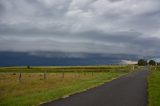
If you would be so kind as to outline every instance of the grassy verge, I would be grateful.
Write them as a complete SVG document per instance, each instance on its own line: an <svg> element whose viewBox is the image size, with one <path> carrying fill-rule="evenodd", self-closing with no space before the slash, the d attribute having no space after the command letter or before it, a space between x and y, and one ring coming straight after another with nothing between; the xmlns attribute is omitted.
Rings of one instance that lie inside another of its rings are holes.
<svg viewBox="0 0 160 106"><path fill-rule="evenodd" d="M95 87L106 82L114 79L122 75L126 74L126 72L102 72L100 73L96 73L78 74L78 75L74 73L68 73L62 78L61 74L59 75L54 75L56 74L51 75L51 73L49 74L45 80L41 79L42 76L37 73L37 78L36 76L32 77L33 74L35 75L35 73L30 74L31 75L23 75L23 79L20 83L17 79L16 75L14 75L8 74L10 75L4 74L0 74L2 79L0 79L0 105L3 106L27 106L38 105L45 102L58 99L58 98L65 97L71 94L85 90L90 88ZM8 78L5 80L3 79Z"/></svg>
<svg viewBox="0 0 160 106"><path fill-rule="evenodd" d="M159 68L155 70L155 68L152 68L150 75L148 79L148 85L149 99L149 106L160 106L160 68Z"/></svg>

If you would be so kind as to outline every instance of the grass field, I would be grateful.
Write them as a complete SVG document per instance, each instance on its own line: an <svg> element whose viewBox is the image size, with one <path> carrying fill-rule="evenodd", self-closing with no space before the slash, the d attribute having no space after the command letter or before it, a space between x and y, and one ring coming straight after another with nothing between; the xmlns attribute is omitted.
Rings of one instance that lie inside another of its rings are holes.
<svg viewBox="0 0 160 106"><path fill-rule="evenodd" d="M16 67L0 67L0 73L12 72L16 73L16 72L20 73L18 72L27 73L34 73L41 72L39 73L44 72L50 73L61 72L106 72L113 71L111 72L116 71L127 71L127 72L132 69L132 66L128 65L129 66L123 65L125 66L119 65L114 65L110 66L42 66L36 67L34 66L30 66L29 70L27 67L28 66ZM137 66L134 67L137 68Z"/></svg>
<svg viewBox="0 0 160 106"><path fill-rule="evenodd" d="M149 94L149 106L160 106L160 67L155 70L155 69L153 66L148 80L149 85L148 89L149 88L148 90Z"/></svg>
<svg viewBox="0 0 160 106"><path fill-rule="evenodd" d="M87 67L83 67L77 66L79 67L48 67L50 68L44 67L30 67L32 68L28 69L25 67L4 67L6 68L2 67L0 69L0 106L27 106L36 105L49 101L57 99L62 97L66 97L71 94L85 90L99 85L123 75L127 74L131 69L133 67L127 66L116 66L110 67L112 66L94 67L89 66Z"/></svg>

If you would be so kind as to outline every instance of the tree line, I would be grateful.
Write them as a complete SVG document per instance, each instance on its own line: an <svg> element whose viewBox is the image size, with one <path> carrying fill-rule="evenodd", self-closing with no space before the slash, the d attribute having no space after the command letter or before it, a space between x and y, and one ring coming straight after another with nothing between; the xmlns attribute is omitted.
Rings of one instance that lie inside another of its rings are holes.
<svg viewBox="0 0 160 106"><path fill-rule="evenodd" d="M152 60L146 61L148 60L143 59L139 59L138 61L138 65L141 66L150 65L154 66L157 65L156 61Z"/></svg>

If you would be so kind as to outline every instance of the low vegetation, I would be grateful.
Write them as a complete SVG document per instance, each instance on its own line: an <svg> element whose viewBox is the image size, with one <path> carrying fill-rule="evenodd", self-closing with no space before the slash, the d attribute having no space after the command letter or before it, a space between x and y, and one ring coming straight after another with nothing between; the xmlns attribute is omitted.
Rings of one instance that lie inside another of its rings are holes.
<svg viewBox="0 0 160 106"><path fill-rule="evenodd" d="M155 66L156 64L157 63L153 60L151 60L147 63L150 65Z"/></svg>
<svg viewBox="0 0 160 106"><path fill-rule="evenodd" d="M28 68L28 66L26 67L4 67L0 68L0 105L3 106L23 106L38 105L45 102L57 99L62 97L66 97L71 94L85 90L99 85L123 75L127 74L130 70L134 70L132 66L108 66L94 67L90 66L86 67L79 67L81 66L75 67L32 67Z"/></svg>
<svg viewBox="0 0 160 106"><path fill-rule="evenodd" d="M57 73L62 72L106 72L113 71L111 72L116 71L127 71L127 72L133 67L129 65L128 66L124 65L125 66L119 65L113 65L111 66L43 66L43 67L41 66L37 67L33 66L29 66L15 67L1 67L0 69L0 73L4 73L8 72L19 73L19 72L24 73L44 73L42 72L52 73L59 72ZM137 68L137 66L134 67Z"/></svg>
<svg viewBox="0 0 160 106"><path fill-rule="evenodd" d="M149 66L154 66L159 63L155 63L157 62L155 60L151 60L139 59L138 61L138 65L140 66L151 65Z"/></svg>
<svg viewBox="0 0 160 106"><path fill-rule="evenodd" d="M156 68L157 67L152 67L148 81L148 84L149 88L148 86L149 96L149 106L160 106L160 67Z"/></svg>
<svg viewBox="0 0 160 106"><path fill-rule="evenodd" d="M138 59L138 65L140 66L144 66L148 64L147 62L148 61L144 59L140 59L139 61Z"/></svg>

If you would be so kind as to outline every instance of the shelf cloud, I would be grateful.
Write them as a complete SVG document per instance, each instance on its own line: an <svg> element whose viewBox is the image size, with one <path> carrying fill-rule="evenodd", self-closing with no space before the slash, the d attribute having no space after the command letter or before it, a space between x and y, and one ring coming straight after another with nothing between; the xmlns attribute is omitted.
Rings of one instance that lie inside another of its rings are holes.
<svg viewBox="0 0 160 106"><path fill-rule="evenodd" d="M0 51L32 52L39 51L59 52L90 53L107 53L120 54L118 53L127 54L150 55L158 55L160 52L159 45L160 47L160 19L159 21L160 13L160 0L1 0L0 3Z"/></svg>

